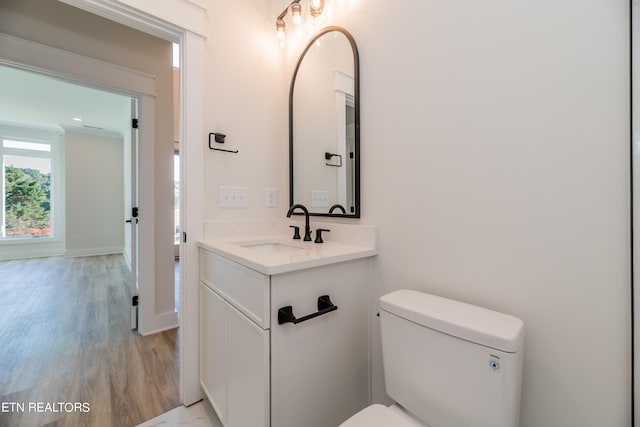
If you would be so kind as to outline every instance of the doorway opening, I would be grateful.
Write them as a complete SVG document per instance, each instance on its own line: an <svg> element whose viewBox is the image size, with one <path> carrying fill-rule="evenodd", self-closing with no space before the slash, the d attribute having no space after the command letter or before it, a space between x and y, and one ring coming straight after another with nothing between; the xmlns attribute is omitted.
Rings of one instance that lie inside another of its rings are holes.
<svg viewBox="0 0 640 427"><path fill-rule="evenodd" d="M47 231L46 225L29 227L28 232L19 231L15 213L24 204L10 203L9 227L13 238L20 240L20 249L31 246L33 251L19 256L26 259L0 262L0 289L5 297L0 304L0 349L0 363L12 365L11 374L0 380L0 388L6 396L14 396L17 400L56 402L66 399L87 402L92 410L84 414L68 415L65 421L75 425L121 425L136 424L179 405L177 330L166 331L152 336L144 337L130 331L128 279L130 275L123 252L124 220L128 214L125 205L125 177L132 159L126 160L126 137L131 126L130 96L103 92L104 98L92 98L93 89L38 74L1 66L4 78L0 83L8 112L0 109L1 133L11 135L2 146L7 152L3 162L3 178L9 172L28 185L27 176L40 185L38 195L49 193L50 197L35 201L42 211L56 214L61 207L59 226ZM66 103L80 97L99 108L101 114L111 110L109 99L123 108L114 110L114 122L122 122L122 133L77 104L73 116L65 108ZM58 421L59 414L34 414L16 412L10 415L9 424L42 425ZM64 154L56 158L56 150L44 147L41 134L57 134L55 142ZM47 243L58 246L54 257L42 258L41 246ZM18 117L29 92L38 94L38 102L28 103L25 117ZM53 169L22 161L16 157L44 158ZM54 112L60 115L45 120L45 100L55 101ZM8 101L10 90L2 85L13 86L22 100ZM10 82L7 75L13 72L30 83ZM14 257L11 246L5 241L2 246L9 257ZM151 403L147 399L150 392L163 398ZM151 348L157 356L151 364L147 356ZM53 96L54 84L66 90ZM49 89L33 90L40 84L46 84ZM55 178L56 171L61 179L47 180L46 175ZM108 240L119 234L120 241Z"/></svg>

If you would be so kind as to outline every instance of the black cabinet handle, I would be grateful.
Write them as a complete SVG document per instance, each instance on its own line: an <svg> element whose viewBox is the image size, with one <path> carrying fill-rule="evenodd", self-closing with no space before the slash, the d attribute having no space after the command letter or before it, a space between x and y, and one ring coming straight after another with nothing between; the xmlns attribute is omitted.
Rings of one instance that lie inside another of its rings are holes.
<svg viewBox="0 0 640 427"><path fill-rule="evenodd" d="M318 311L300 318L295 317L292 306L287 306L283 307L278 310L278 324L290 323L297 324L336 310L338 307L332 303L328 295L318 297L317 307L318 305Z"/></svg>

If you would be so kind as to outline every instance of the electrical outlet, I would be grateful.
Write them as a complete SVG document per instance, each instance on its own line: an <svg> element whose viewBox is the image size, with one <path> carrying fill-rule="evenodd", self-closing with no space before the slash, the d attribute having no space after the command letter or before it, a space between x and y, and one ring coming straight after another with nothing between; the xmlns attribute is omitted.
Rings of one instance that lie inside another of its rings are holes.
<svg viewBox="0 0 640 427"><path fill-rule="evenodd" d="M311 198L311 207L320 208L329 208L329 191L313 190Z"/></svg>
<svg viewBox="0 0 640 427"><path fill-rule="evenodd" d="M219 186L219 206L223 208L244 208L248 207L248 187L226 186Z"/></svg>
<svg viewBox="0 0 640 427"><path fill-rule="evenodd" d="M265 207L276 207L277 205L276 199L277 193L276 189L274 188L265 188Z"/></svg>

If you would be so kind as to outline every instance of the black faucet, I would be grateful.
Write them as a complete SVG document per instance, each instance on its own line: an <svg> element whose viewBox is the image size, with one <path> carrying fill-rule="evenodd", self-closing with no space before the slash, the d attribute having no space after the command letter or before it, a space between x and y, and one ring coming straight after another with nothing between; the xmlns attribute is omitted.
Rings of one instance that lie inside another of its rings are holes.
<svg viewBox="0 0 640 427"><path fill-rule="evenodd" d="M295 204L290 207L290 208L286 216L290 218L295 209L300 209L304 212L305 218L305 235L303 240L306 241L311 241L311 232L309 218L309 214L308 210L304 205L300 204Z"/></svg>

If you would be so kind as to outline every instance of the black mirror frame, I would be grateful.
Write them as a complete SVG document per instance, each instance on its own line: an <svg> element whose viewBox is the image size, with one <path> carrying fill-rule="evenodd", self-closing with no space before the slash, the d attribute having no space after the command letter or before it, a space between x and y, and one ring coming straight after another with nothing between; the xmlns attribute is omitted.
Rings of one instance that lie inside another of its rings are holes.
<svg viewBox="0 0 640 427"><path fill-rule="evenodd" d="M360 197L360 111L359 82L360 78L359 73L359 55L355 40L351 34L342 27L334 26L330 26L323 29L317 34L310 41L301 54L294 71L290 87L289 98L289 180L290 206L294 205L294 191L293 178L294 174L293 153L293 96L297 73L306 54L313 45L316 40L327 33L335 31L341 32L346 37L350 44L352 49L354 60L354 119L355 123L354 148L355 152L354 167L354 198L355 212L350 214L334 213L308 213L312 216L355 218L360 218L361 214Z"/></svg>

